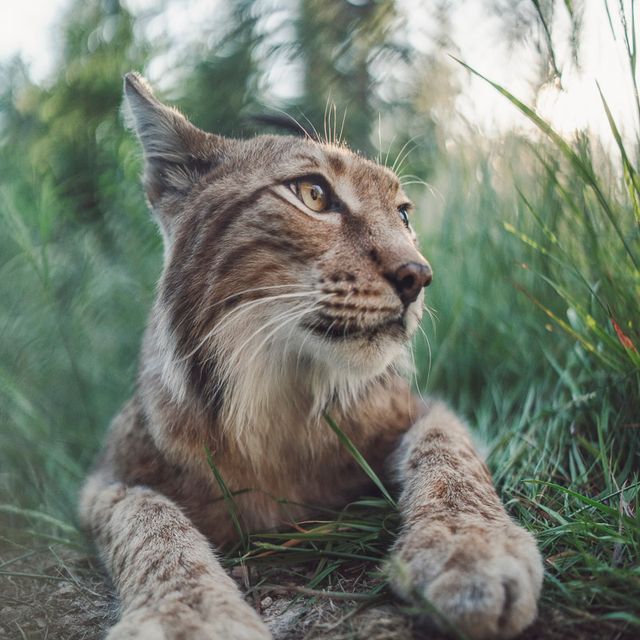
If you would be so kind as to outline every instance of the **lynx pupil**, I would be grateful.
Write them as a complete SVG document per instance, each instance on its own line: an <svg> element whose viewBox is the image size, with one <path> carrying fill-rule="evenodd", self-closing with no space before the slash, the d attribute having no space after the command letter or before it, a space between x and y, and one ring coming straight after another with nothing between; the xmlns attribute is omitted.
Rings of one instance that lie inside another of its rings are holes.
<svg viewBox="0 0 640 640"><path fill-rule="evenodd" d="M299 197L308 208L315 212L320 212L324 211L328 208L329 200L327 193L321 185L315 182L307 181L301 181L298 186Z"/></svg>

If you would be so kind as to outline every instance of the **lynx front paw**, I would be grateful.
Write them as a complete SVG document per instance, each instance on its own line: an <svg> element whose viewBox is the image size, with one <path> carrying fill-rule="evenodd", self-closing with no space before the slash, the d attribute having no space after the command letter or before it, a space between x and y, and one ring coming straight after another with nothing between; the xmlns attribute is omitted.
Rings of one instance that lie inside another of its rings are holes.
<svg viewBox="0 0 640 640"><path fill-rule="evenodd" d="M255 612L244 604L239 610L231 612L219 612L209 620L203 620L198 612L188 607L177 606L139 609L126 613L118 624L110 630L106 640L271 640L272 636Z"/></svg>
<svg viewBox="0 0 640 640"><path fill-rule="evenodd" d="M543 572L541 557L533 537L522 528L510 522L496 525L452 526L425 522L424 526L410 528L397 542L388 566L391 586L400 597L427 610L434 607L438 613L430 617L440 626L446 626L447 622L470 638L477 640L488 638L512 638L535 619Z"/></svg>

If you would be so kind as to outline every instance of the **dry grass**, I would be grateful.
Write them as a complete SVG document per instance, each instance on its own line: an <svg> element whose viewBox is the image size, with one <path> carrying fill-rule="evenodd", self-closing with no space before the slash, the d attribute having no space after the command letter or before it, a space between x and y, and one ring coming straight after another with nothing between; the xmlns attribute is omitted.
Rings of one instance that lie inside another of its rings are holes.
<svg viewBox="0 0 640 640"><path fill-rule="evenodd" d="M0 640L92 640L101 638L117 618L117 599L108 578L96 559L85 551L73 551L63 547L49 546L25 550L13 545L0 552ZM358 583L354 599L347 597L355 579L344 576L337 587L345 592L345 598L324 597L322 590L312 594L303 586L312 572L306 572L305 567L289 568L279 574L269 571L269 584L280 579L280 586L257 587L265 577L257 570L237 569L231 572L241 588L248 592L247 599L257 609L272 631L275 640L446 640L446 637L407 615L400 604L383 597L376 601L362 601L357 598L368 586ZM614 623L594 622L586 611L570 619L567 614L545 605L537 623L522 636L522 640L600 640L604 638L630 640L636 636L631 632L624 632ZM355 573L361 573L362 567L354 567ZM298 574L298 580L291 578L294 573Z"/></svg>

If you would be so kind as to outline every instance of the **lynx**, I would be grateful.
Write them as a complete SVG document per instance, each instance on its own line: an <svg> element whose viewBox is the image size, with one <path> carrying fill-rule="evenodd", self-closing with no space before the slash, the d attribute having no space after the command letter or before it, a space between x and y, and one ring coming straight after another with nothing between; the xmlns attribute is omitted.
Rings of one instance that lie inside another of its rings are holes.
<svg viewBox="0 0 640 640"><path fill-rule="evenodd" d="M80 518L94 538L121 598L121 618L108 634L109 639L267 640L271 633L222 568L214 550L234 540L236 531L207 458L207 452L231 491L239 491L235 504L243 527L254 532L282 527L292 516L290 504L340 506L367 491L369 480L322 418L327 411L377 472L396 488L403 523L386 564L391 587L402 600L428 602L469 638L510 638L534 620L542 577L542 560L533 537L509 518L496 493L487 467L475 451L465 426L444 404L415 397L405 379L407 345L421 318L425 288L432 281L431 267L418 250L409 217L412 206L394 173L338 145L296 136L259 136L248 140L226 138L199 130L177 111L158 102L143 77L131 72L125 78L125 106L144 153L144 184L147 200L164 238L164 268L143 342L136 393L111 424L105 448L81 493ZM292 517L308 518L313 507L298 506ZM273 495L289 500L286 516Z"/></svg>

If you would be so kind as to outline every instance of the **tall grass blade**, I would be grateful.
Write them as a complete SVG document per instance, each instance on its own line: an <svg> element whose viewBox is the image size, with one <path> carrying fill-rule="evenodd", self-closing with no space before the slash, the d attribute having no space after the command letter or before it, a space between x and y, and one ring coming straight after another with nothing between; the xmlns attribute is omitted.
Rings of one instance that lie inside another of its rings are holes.
<svg viewBox="0 0 640 640"><path fill-rule="evenodd" d="M325 413L324 419L343 445L371 480L378 488L391 506L397 510L397 504L375 472L345 433L342 431L329 415Z"/></svg>
<svg viewBox="0 0 640 640"><path fill-rule="evenodd" d="M236 503L235 504L234 495L229 489L213 460L212 455L208 447L205 447L208 465L210 467L222 493L224 501L236 532L237 532L243 547L247 546L248 537L241 524Z"/></svg>
<svg viewBox="0 0 640 640"><path fill-rule="evenodd" d="M552 127L533 110L500 85L490 80L456 57L451 57L473 74L489 84L505 97L550 138L577 172L580 177L592 190L624 247L627 255L635 268L636 272L640 272L640 260L632 249L617 219L617 212L615 212L604 194L592 169Z"/></svg>

